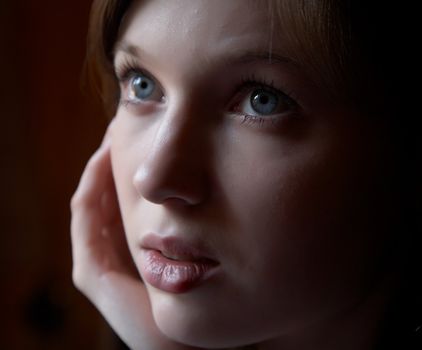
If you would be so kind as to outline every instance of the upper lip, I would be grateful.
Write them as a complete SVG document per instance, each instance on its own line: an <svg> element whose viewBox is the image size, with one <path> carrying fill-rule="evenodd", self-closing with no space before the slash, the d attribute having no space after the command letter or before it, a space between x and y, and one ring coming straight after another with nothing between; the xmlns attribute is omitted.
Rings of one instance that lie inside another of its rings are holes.
<svg viewBox="0 0 422 350"><path fill-rule="evenodd" d="M206 260L216 263L216 261L205 246L199 242L194 242L175 236L162 236L153 233L149 233L142 238L140 246L144 249L160 251L163 255L169 258L186 261L202 261Z"/></svg>

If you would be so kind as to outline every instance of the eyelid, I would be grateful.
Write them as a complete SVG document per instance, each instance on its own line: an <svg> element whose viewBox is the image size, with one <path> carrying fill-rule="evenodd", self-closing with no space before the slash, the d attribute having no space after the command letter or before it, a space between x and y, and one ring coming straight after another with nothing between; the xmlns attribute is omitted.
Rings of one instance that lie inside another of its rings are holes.
<svg viewBox="0 0 422 350"><path fill-rule="evenodd" d="M115 74L119 82L123 82L132 78L134 74L141 74L155 81L155 80L146 70L142 69L135 59L126 58L122 61L123 62L115 63Z"/></svg>
<svg viewBox="0 0 422 350"><path fill-rule="evenodd" d="M145 100L130 99L128 96L128 92L129 86L132 81L137 75L141 75L146 77L154 82L156 87L160 92L162 97L160 99L164 101L165 97L164 90L159 82L147 70L143 69L134 57L129 55L125 55L124 57L119 60L115 60L114 67L115 75L117 79L121 86L120 90L121 98L121 102L120 103L126 106L133 105L139 105L148 103L153 102L158 102L159 99Z"/></svg>
<svg viewBox="0 0 422 350"><path fill-rule="evenodd" d="M276 87L274 80L267 80L265 78L256 78L254 74L247 77L242 77L241 82L236 86L231 95L232 97L229 102L228 109L230 117L246 127L266 130L269 132L277 130L284 125L290 120L296 119L302 115L302 109L300 104L293 91ZM269 114L250 113L249 108L244 105L250 103L251 94L255 91L261 89L268 92L276 94L281 102L277 108L283 107L282 103L287 107Z"/></svg>
<svg viewBox="0 0 422 350"><path fill-rule="evenodd" d="M273 79L268 81L264 78L257 78L254 74L248 77L242 77L241 82L238 86L236 90L239 91L243 90L244 91L261 88L261 89L287 97L296 102L296 99L292 91L286 92L287 88L279 88L275 86L275 82Z"/></svg>
<svg viewBox="0 0 422 350"><path fill-rule="evenodd" d="M243 79L243 83L236 88L234 95L234 102L229 105L231 109L239 106L241 103L247 96L249 94L255 90L261 89L276 94L281 98L284 99L284 102L288 103L292 110L297 109L299 105L296 98L294 97L292 92L287 93L275 87L273 81L267 83L263 81L258 80L246 79L248 80ZM237 113L241 113L238 110Z"/></svg>

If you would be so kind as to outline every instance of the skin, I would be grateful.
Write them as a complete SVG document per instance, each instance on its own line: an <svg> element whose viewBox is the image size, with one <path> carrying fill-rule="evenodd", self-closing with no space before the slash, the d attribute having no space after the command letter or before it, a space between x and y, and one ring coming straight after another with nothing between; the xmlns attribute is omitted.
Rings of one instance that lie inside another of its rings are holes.
<svg viewBox="0 0 422 350"><path fill-rule="evenodd" d="M89 298L124 342L132 349L165 350L192 350L193 348L171 341L160 332L153 321L148 297L144 286L139 279L129 253L125 237L112 174L110 158L110 131L113 123L111 123L101 146L90 159L84 171L77 189L71 200L72 217L71 228L73 268L72 275L75 286Z"/></svg>
<svg viewBox="0 0 422 350"><path fill-rule="evenodd" d="M117 216L118 227L119 255L126 254L125 261L106 250L102 259L94 259L78 237L73 238L75 261L80 261L73 278L128 343L133 345L161 340L205 348L223 348L259 343L259 349L370 349L376 335L375 329L393 284L394 270L387 262L391 257L387 217L393 210L383 186L388 167L387 131L383 125L327 98L298 65L283 56L283 39L272 43L272 59L261 57L270 47L271 29L266 8L255 2L213 0L144 1L132 7L122 28L115 56L116 73L121 76L121 102L109 133L111 140L100 151L100 163L85 171L98 174L109 168L108 184L85 184L73 201L73 236L83 227L88 198L98 198L100 193L114 193L114 184L120 208L106 203L109 214L101 217ZM220 265L220 272L215 278L186 293L166 293L140 281L140 241L150 232L195 240L208 247ZM295 108L286 97L275 113L255 119L245 117L245 111L251 112L249 97L256 87L239 88L245 76L272 84L295 101ZM134 99L131 76L122 74L127 61L148 73L156 85L153 95L145 100ZM83 266L102 266L91 272L110 290L108 298L95 288ZM119 320L117 315L124 309L127 320ZM108 226L105 219L97 226L97 238L101 225ZM111 304L123 296L129 301ZM156 349L171 349L166 342ZM113 194L108 201L115 204L116 198ZM107 250L116 245L108 242Z"/></svg>

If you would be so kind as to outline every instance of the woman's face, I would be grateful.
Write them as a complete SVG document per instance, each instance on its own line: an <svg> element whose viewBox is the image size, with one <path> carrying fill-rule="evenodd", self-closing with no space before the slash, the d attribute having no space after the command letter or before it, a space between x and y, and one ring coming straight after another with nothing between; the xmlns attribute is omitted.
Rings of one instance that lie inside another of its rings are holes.
<svg viewBox="0 0 422 350"><path fill-rule="evenodd" d="M112 165L127 238L134 261L146 285L157 325L167 336L182 342L199 346L231 346L262 341L299 332L347 313L370 295L382 265L383 244L380 238L383 227L379 180L384 174L382 168L382 128L373 121L329 100L296 63L283 54L283 33L277 33L277 23L272 27L267 6L261 2L240 0L156 0L137 3L128 14L116 49L115 64L121 87L121 102L115 120L112 138Z"/></svg>

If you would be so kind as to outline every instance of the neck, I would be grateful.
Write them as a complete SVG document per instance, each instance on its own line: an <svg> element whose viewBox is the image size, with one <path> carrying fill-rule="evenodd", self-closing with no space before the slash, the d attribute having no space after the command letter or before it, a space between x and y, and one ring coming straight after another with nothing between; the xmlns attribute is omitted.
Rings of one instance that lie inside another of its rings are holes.
<svg viewBox="0 0 422 350"><path fill-rule="evenodd" d="M256 350L367 350L373 350L379 337L380 327L385 314L386 308L391 300L393 293L391 286L392 284L388 282L389 288L384 285L366 296L363 300L347 310L336 316L319 323L318 325L314 324L309 326L305 329L300 329L295 332L257 345Z"/></svg>

